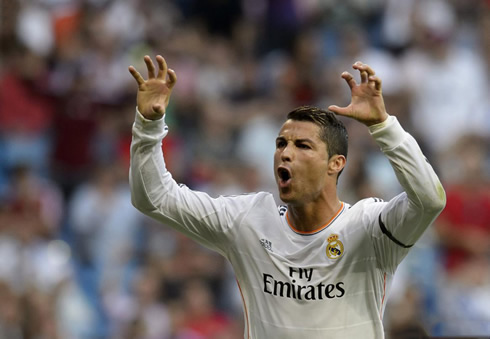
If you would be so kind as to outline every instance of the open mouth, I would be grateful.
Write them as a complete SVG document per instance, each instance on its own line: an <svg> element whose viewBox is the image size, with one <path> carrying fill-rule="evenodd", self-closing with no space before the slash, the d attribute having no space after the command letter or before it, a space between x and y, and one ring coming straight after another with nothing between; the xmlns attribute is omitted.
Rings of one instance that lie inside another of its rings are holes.
<svg viewBox="0 0 490 339"><path fill-rule="evenodd" d="M281 182L283 183L287 183L291 178L291 174L289 170L285 168L281 167L279 168L278 168L277 172Z"/></svg>

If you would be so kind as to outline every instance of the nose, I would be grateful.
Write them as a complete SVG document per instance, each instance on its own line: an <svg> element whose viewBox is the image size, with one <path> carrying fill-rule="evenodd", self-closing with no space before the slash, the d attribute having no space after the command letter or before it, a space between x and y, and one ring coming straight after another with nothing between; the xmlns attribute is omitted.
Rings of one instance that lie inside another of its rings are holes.
<svg viewBox="0 0 490 339"><path fill-rule="evenodd" d="M282 150L281 155L281 160L284 162L288 162L292 161L293 155L292 147L289 145L288 145Z"/></svg>

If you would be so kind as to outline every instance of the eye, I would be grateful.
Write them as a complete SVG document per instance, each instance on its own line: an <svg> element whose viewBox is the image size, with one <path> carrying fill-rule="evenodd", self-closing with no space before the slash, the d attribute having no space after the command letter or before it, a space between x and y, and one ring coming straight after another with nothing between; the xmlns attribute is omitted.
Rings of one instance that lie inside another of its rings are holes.
<svg viewBox="0 0 490 339"><path fill-rule="evenodd" d="M276 142L276 148L282 148L286 146L286 142L283 140L279 140L277 141Z"/></svg>
<svg viewBox="0 0 490 339"><path fill-rule="evenodd" d="M308 144L300 143L296 145L298 146L296 147L303 149L311 149L311 148Z"/></svg>

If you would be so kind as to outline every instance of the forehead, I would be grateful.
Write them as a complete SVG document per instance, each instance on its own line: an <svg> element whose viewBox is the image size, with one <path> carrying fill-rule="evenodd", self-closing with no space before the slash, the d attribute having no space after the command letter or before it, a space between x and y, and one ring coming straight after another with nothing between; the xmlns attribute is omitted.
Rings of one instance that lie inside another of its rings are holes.
<svg viewBox="0 0 490 339"><path fill-rule="evenodd" d="M282 137L288 139L309 139L316 142L323 142L320 138L320 127L313 122L305 121L300 121L288 119L282 126L279 132L278 137Z"/></svg>

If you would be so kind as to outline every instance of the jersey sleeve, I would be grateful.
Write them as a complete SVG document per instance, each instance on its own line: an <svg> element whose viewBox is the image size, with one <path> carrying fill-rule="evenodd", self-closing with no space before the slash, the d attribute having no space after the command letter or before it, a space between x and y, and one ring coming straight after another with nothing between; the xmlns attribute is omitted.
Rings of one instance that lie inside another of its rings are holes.
<svg viewBox="0 0 490 339"><path fill-rule="evenodd" d="M129 180L131 189L131 197L133 205L143 213L183 233L207 247L217 251L226 256L230 230L240 224L247 212L256 202L259 194L232 196L213 198L203 192L194 191L183 185L177 184L170 173L166 168L161 145L163 138L168 134L168 128L163 119L157 120L147 120L137 110L132 132L131 155Z"/></svg>
<svg viewBox="0 0 490 339"><path fill-rule="evenodd" d="M387 202L379 202L374 199L369 210L369 225L378 260L386 269L393 271L409 250L444 208L446 199L444 190L436 174L413 137L404 130L394 116L390 116L384 123L369 127L371 134L382 151L389 160L398 180L403 188L403 192Z"/></svg>

